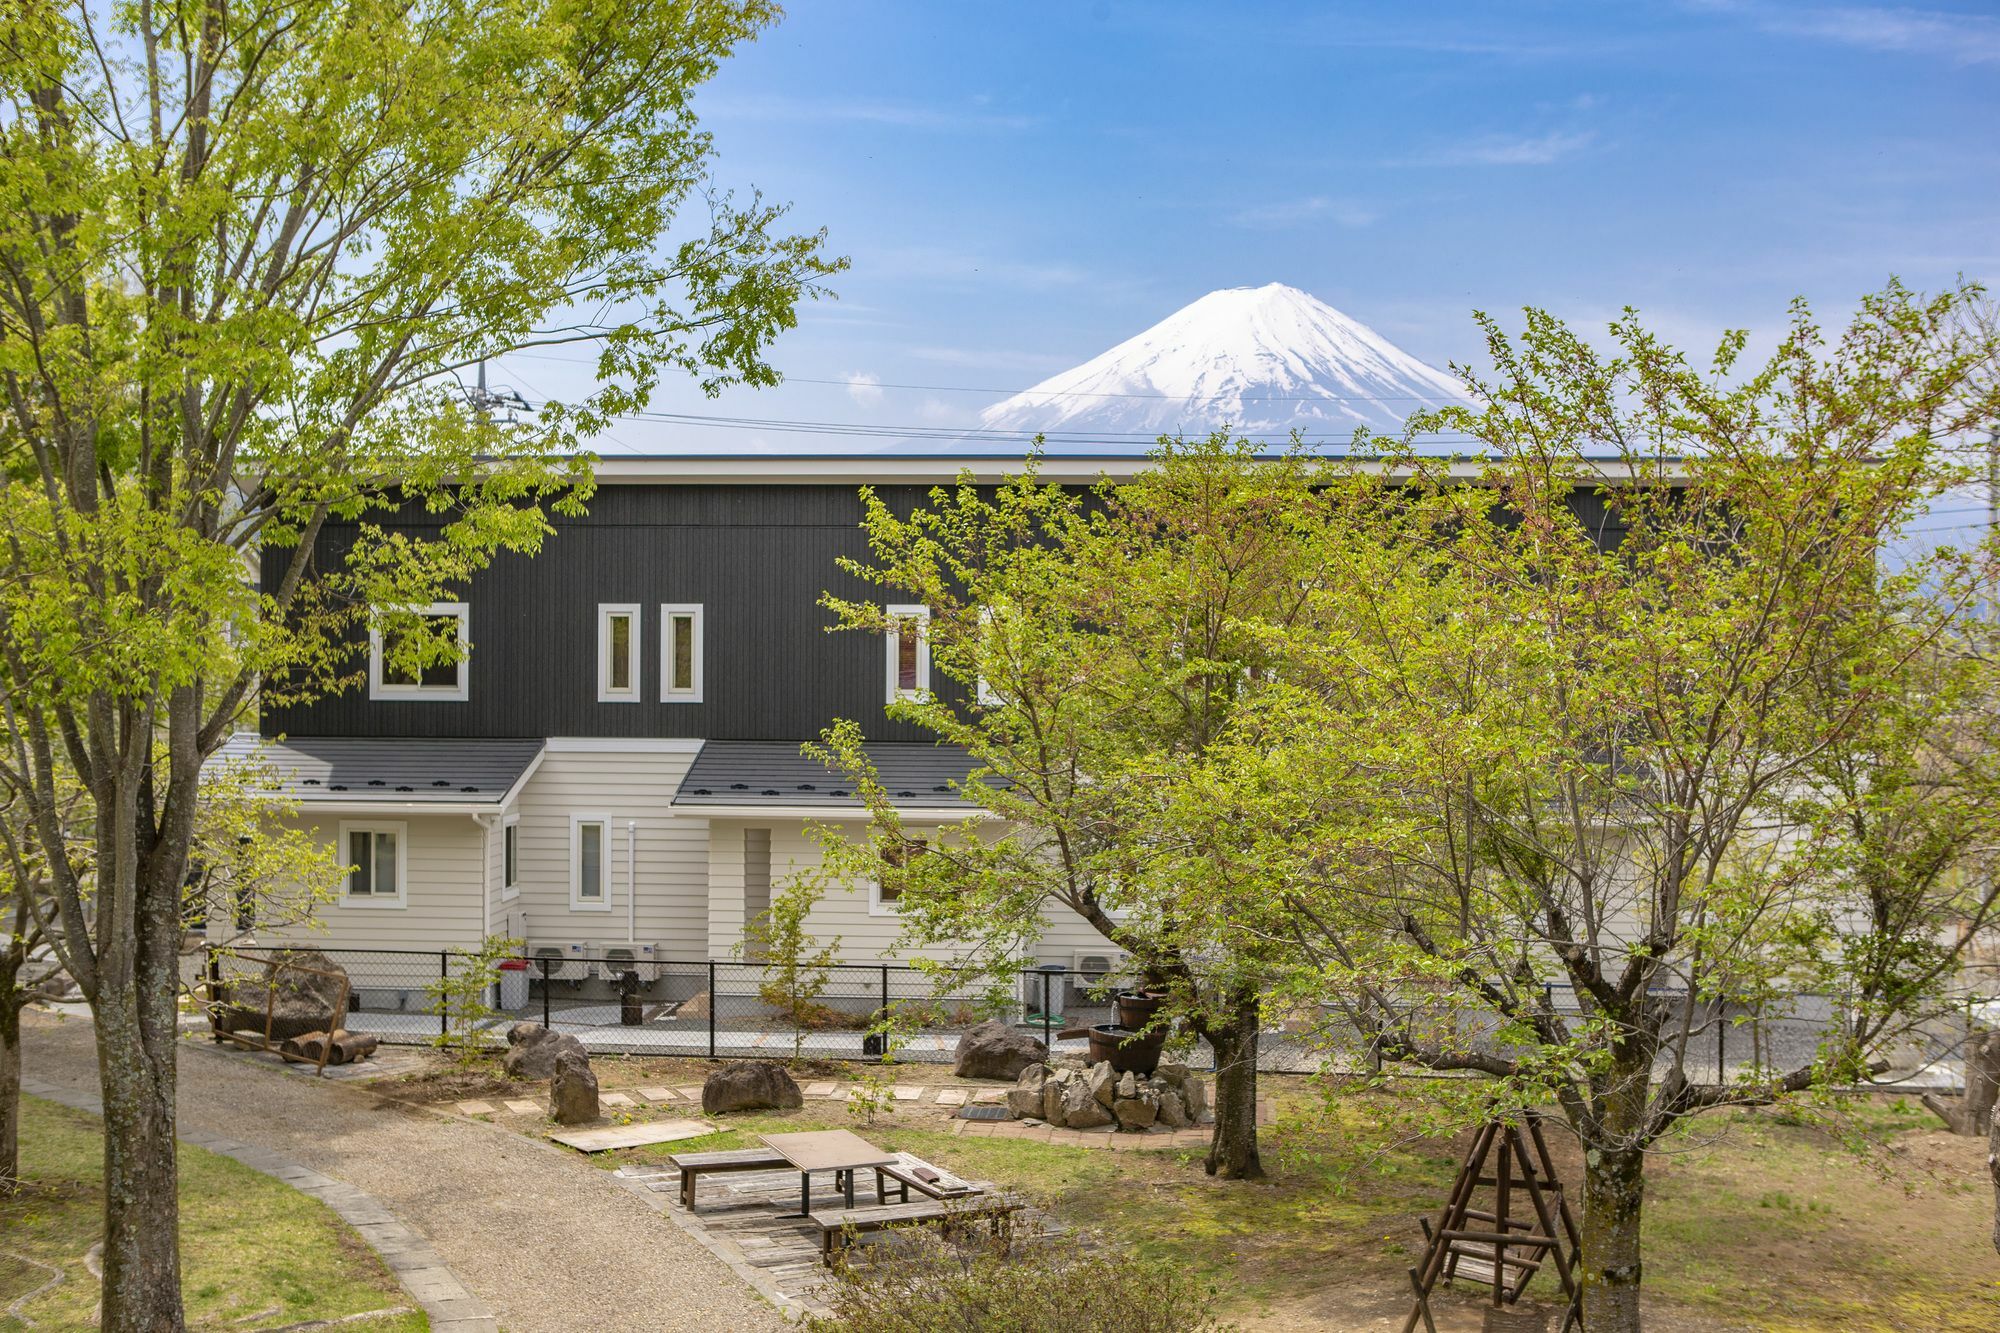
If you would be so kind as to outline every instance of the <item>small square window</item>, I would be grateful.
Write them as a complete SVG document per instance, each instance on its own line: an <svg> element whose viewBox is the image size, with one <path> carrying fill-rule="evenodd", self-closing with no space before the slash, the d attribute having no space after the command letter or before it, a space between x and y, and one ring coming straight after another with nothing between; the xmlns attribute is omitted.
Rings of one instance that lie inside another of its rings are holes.
<svg viewBox="0 0 2000 1333"><path fill-rule="evenodd" d="M402 649L409 626L387 623L387 616L375 616L370 626L369 681L370 698L376 700L408 699L462 702L468 698L469 662L469 610L465 603L436 603L409 609L409 613L427 622L426 627L456 638L456 656L440 661L412 661Z"/></svg>
<svg viewBox="0 0 2000 1333"><path fill-rule="evenodd" d="M887 845L882 848L880 855L884 866L902 869L911 859L928 852L928 841L923 839L913 839L906 842ZM879 878L874 882L870 905L871 914L880 915L896 912L901 890Z"/></svg>
<svg viewBox="0 0 2000 1333"><path fill-rule="evenodd" d="M343 906L400 907L405 906L406 826L400 823L388 824L343 823L339 827L340 844L346 871L341 900Z"/></svg>
<svg viewBox="0 0 2000 1333"><path fill-rule="evenodd" d="M701 604L663 604L660 609L662 620L662 663L661 696L663 702L697 703L703 701L704 677L703 657L704 647L703 608Z"/></svg>

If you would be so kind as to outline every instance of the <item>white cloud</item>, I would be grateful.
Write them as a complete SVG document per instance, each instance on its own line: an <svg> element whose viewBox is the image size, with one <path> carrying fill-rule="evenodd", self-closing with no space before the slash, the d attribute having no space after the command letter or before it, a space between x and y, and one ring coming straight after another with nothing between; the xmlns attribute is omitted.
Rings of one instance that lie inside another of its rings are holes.
<svg viewBox="0 0 2000 1333"><path fill-rule="evenodd" d="M1348 228L1366 227L1378 219L1374 211L1353 203L1320 196L1313 197L1261 205L1242 210L1232 215L1230 221L1237 226L1260 230L1278 230L1292 228L1323 220Z"/></svg>
<svg viewBox="0 0 2000 1333"><path fill-rule="evenodd" d="M1738 15L1766 32L1822 40L1869 50L1917 55L1962 65L2000 63L2000 19L1985 15L1895 6L1841 5L1785 8L1730 0L1685 0L1692 9Z"/></svg>
<svg viewBox="0 0 2000 1333"><path fill-rule="evenodd" d="M881 402L884 396L879 375L867 372L856 372L845 376L848 396L856 403L865 406L872 406Z"/></svg>
<svg viewBox="0 0 2000 1333"><path fill-rule="evenodd" d="M1539 136L1488 136L1436 151L1407 161L1404 165L1441 166L1536 166L1549 165L1582 151L1596 141L1593 131L1553 131Z"/></svg>

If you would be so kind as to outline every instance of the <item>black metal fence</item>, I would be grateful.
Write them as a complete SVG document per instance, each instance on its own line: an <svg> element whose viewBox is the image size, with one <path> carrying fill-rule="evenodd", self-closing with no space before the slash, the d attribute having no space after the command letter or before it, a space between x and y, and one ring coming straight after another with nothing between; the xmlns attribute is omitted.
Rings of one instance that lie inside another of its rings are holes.
<svg viewBox="0 0 2000 1333"><path fill-rule="evenodd" d="M549 951L492 963L460 950L319 950L348 973L351 1028L400 1044L425 1044L451 1037L500 1046L511 1023L526 1020L573 1034L594 1052L709 1058L765 1057L951 1062L960 1032L983 1019L999 1018L1025 1028L1056 1050L1083 1051L1086 1042L1061 1032L1114 1021L1112 994L1132 977L1027 964L1016 975L953 987L932 970L908 964L834 964L793 973L757 960L661 960L613 949L586 956ZM1656 995L1687 1028L1685 1070L1697 1082L1799 1068L1848 1020L1841 996L1800 993L1756 1007L1691 1005L1683 992ZM1258 1066L1268 1072L1308 1073L1366 1064L1365 1049L1329 1007L1272 1007L1260 1038ZM1961 1053L1974 1021L1970 999L1964 1008L1918 1028L1892 1053L1893 1070L1919 1086L1953 1086L1962 1080ZM204 978L226 983L231 977L262 973L275 948L213 948L195 962ZM1480 1016L1453 1016L1441 1008L1437 1022L1462 1024L1455 1037L1470 1046L1498 1048L1498 1037ZM1582 1008L1564 987L1550 987L1546 999L1557 1013L1578 1018ZM1212 1067L1212 1054L1200 1044L1178 1054L1196 1067Z"/></svg>

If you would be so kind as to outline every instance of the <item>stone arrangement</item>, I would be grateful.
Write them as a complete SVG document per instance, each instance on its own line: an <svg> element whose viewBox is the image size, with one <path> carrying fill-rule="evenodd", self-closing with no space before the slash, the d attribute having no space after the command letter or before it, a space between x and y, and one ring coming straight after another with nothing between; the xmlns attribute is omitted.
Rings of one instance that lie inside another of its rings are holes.
<svg viewBox="0 0 2000 1333"><path fill-rule="evenodd" d="M573 1035L553 1032L536 1023L520 1022L513 1025L507 1033L509 1048L503 1058L503 1067L508 1076L520 1079L539 1080L552 1077L558 1056L565 1051L572 1051L588 1060L588 1053L580 1040Z"/></svg>
<svg viewBox="0 0 2000 1333"><path fill-rule="evenodd" d="M556 1056L550 1087L550 1115L558 1124L568 1126L594 1123L600 1116L598 1080L590 1067L587 1056L579 1050L562 1049Z"/></svg>
<svg viewBox="0 0 2000 1333"><path fill-rule="evenodd" d="M997 1020L988 1020L972 1027L962 1034L956 1047L954 1062L954 1075L967 1078L1017 1078L1027 1067L1039 1065L1048 1059L1048 1048L1042 1041L1011 1025Z"/></svg>
<svg viewBox="0 0 2000 1333"><path fill-rule="evenodd" d="M1120 1130L1141 1131L1157 1127L1173 1131L1200 1123L1208 1114L1207 1090L1199 1077L1178 1062L1162 1062L1152 1076L1115 1072L1107 1061L1089 1064L1077 1056L1063 1056L1050 1063L1024 1067L1005 1100L1015 1119L1039 1119L1057 1127L1082 1130L1115 1124Z"/></svg>
<svg viewBox="0 0 2000 1333"><path fill-rule="evenodd" d="M792 1076L775 1060L733 1062L716 1069L707 1075L701 1094L702 1109L707 1115L752 1109L795 1109L803 1106L803 1094Z"/></svg>

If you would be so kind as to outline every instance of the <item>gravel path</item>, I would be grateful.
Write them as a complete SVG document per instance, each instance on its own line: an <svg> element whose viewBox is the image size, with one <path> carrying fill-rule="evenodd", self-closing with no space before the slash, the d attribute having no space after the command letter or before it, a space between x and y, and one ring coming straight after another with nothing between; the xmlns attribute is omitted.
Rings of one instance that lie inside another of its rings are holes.
<svg viewBox="0 0 2000 1333"><path fill-rule="evenodd" d="M631 1326L662 1330L774 1330L787 1327L778 1314L696 1241L596 1168L503 1130L382 1105L366 1087L312 1081L220 1053L201 1040L181 1047L179 1111L185 1123L274 1150L371 1194L426 1240L511 1333ZM96 1060L88 1024L30 1014L24 1017L24 1071L48 1082L96 1091Z"/></svg>

